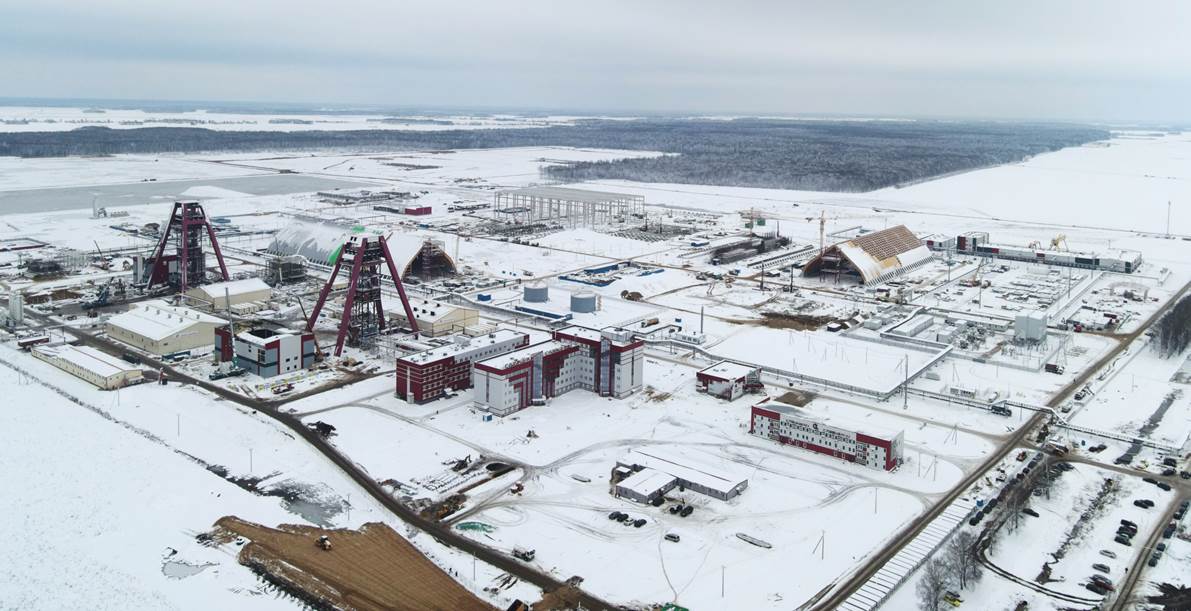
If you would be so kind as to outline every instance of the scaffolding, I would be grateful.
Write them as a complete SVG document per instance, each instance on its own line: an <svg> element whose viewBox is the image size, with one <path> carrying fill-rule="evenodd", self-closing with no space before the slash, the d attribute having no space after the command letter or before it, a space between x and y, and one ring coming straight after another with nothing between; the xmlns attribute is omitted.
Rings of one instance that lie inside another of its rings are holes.
<svg viewBox="0 0 1191 611"><path fill-rule="evenodd" d="M631 216L644 214L644 196L547 186L540 186L498 192L494 194L493 218L498 221L521 224L540 222L557 222L572 227L592 227L625 220Z"/></svg>

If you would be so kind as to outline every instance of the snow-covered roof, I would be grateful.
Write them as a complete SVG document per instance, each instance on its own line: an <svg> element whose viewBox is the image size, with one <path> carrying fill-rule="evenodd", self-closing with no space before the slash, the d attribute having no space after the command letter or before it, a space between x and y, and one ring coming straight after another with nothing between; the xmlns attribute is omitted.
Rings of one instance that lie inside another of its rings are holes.
<svg viewBox="0 0 1191 611"><path fill-rule="evenodd" d="M675 476L647 467L634 473L617 483L617 486L634 492L644 497L648 497L660 490L668 487L676 480Z"/></svg>
<svg viewBox="0 0 1191 611"><path fill-rule="evenodd" d="M644 449L637 449L630 452L620 462L654 469L682 480L700 485L726 494L731 492L743 483L747 483L747 478L737 476L730 471L706 463L685 453L672 452L664 448L651 447Z"/></svg>
<svg viewBox="0 0 1191 611"><path fill-rule="evenodd" d="M757 368L729 361L722 361L697 372L699 373L719 379L729 381L744 378L753 372L757 370Z"/></svg>
<svg viewBox="0 0 1191 611"><path fill-rule="evenodd" d="M495 369L504 369L529 359L538 353L549 354L572 347L560 341L550 340L508 353L495 356L476 363Z"/></svg>
<svg viewBox="0 0 1191 611"><path fill-rule="evenodd" d="M419 322L427 322L434 323L461 308L457 306L436 301L429 300L422 298L410 298L409 301L415 317ZM404 311L400 312L404 317Z"/></svg>
<svg viewBox="0 0 1191 611"><path fill-rule="evenodd" d="M275 339L282 337L297 335L295 332L287 329L253 329L236 334L237 340L252 344L258 346L264 346Z"/></svg>
<svg viewBox="0 0 1191 611"><path fill-rule="evenodd" d="M161 340L184 331L199 323L226 324L225 320L186 307L172 306L163 301L147 301L139 304L129 311L119 314L108 319L109 324L155 341Z"/></svg>
<svg viewBox="0 0 1191 611"><path fill-rule="evenodd" d="M400 357L397 361L404 361L419 364L437 361L446 357L464 356L496 344L528 337L523 333L506 329L500 329L490 334L479 337L465 339L426 351Z"/></svg>
<svg viewBox="0 0 1191 611"><path fill-rule="evenodd" d="M60 346L35 347L36 351L46 356L68 362L80 368L105 378L131 371L137 371L138 368L117 358L87 346L60 345Z"/></svg>
<svg viewBox="0 0 1191 611"><path fill-rule="evenodd" d="M271 289L262 279L253 277L245 279L207 284L195 287L190 291L200 293L209 300L222 298L226 295L232 297L263 291L271 291Z"/></svg>
<svg viewBox="0 0 1191 611"><path fill-rule="evenodd" d="M799 420L814 422L831 429L848 433L860 433L872 437L891 440L902 434L903 432L833 415L814 413L775 401L767 401L754 406L759 408L775 412Z"/></svg>

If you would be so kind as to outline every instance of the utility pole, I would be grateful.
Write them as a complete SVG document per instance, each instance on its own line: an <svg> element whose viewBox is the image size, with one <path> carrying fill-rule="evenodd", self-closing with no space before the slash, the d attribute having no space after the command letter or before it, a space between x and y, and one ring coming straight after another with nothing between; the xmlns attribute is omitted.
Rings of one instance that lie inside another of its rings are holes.
<svg viewBox="0 0 1191 611"><path fill-rule="evenodd" d="M908 384L909 380L908 375L908 354L906 354L904 362L905 364L905 380L903 386L903 409L908 409Z"/></svg>
<svg viewBox="0 0 1191 611"><path fill-rule="evenodd" d="M1166 237L1169 238L1171 237L1171 232L1170 228L1171 224L1171 202L1169 199L1168 202L1167 218L1166 227Z"/></svg>

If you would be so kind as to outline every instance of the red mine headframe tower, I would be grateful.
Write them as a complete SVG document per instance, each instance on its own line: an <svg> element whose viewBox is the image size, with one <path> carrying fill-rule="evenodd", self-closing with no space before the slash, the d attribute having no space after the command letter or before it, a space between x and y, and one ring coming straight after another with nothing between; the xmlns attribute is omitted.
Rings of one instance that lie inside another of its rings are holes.
<svg viewBox="0 0 1191 611"><path fill-rule="evenodd" d="M353 235L344 243L327 282L322 289L307 322L306 330L312 333L321 310L325 304L342 266L350 266L350 274L336 344L335 355L340 356L345 341L352 346L366 346L385 329L386 325L381 299L381 288L383 283L381 266L383 262L395 284L409 324L413 332L418 332L417 323L385 238L381 236Z"/></svg>
<svg viewBox="0 0 1191 611"><path fill-rule="evenodd" d="M203 249L204 235L215 255L223 281L229 280L229 276L214 232L201 205L196 201L180 201L175 203L168 223L161 229L161 237L152 257L152 265L148 280L148 287L166 283L184 293L188 288L206 283L206 254ZM173 254L167 254L166 249L172 245Z"/></svg>

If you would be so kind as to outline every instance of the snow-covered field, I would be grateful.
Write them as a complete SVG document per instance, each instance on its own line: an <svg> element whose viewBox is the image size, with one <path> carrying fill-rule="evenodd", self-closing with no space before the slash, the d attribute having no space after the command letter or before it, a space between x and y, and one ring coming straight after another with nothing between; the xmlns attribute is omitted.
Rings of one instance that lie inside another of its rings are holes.
<svg viewBox="0 0 1191 611"><path fill-rule="evenodd" d="M526 128L573 124L579 117L567 116L526 117L509 115L458 115L450 116L368 112L309 112L301 113L208 111L202 109L182 111L64 107L0 106L0 132L28 132L67 131L87 126L126 129L149 127L195 127L223 131L244 131L371 130L394 129L408 131L431 131L469 129Z"/></svg>
<svg viewBox="0 0 1191 611"><path fill-rule="evenodd" d="M333 444L377 480L396 479L424 497L439 497L452 460L481 455L514 466L512 473L472 490L457 520L484 522L494 531L469 535L500 550L523 544L538 549L535 566L557 577L584 576L583 587L611 601L638 604L672 602L692 607L792 609L852 570L987 458L1031 414L993 415L987 411L914 395L879 402L826 389L804 409L823 418L905 431L905 462L896 473L876 471L749 436L746 422L753 395L728 403L694 392L694 374L708 359L670 347L648 349L645 391L618 401L576 391L502 419L485 421L466 394L414 407L393 398L391 373L297 401L284 409L337 426ZM89 252L151 243L111 225L161 223L170 201L162 194L105 206L128 217L91 219L89 188L177 182L177 196L203 198L209 216L225 216L248 235L224 241L234 271L253 271L269 234L302 216L437 239L460 266L488 282L461 292L491 294L496 305L513 303L525 282L544 278L552 290L551 307L567 310L571 292L590 289L601 296L601 311L578 319L596 327L659 317L659 328L704 329L711 354L883 391L897 386L934 355L839 333L774 329L757 324L766 310L835 315L884 308L864 289L845 290L796 277L797 294L762 291L755 279L740 278L734 288L695 277L715 268L683 238L649 241L607 235L622 227L546 231L519 244L478 234L476 213L447 212L452 203L490 203L494 189L538 183L544 164L658 154L626 151L534 148L432 152L118 156L104 159L0 160L0 193L69 186L74 210L4 215L0 239L26 237ZM321 457L272 421L192 388L149 385L105 393L9 347L0 347L0 358L93 408L78 405L3 366L0 377L15 393L0 413L15 436L0 449L13 488L30 494L3 497L17 548L33 552L28 566L0 564L0 595L23 609L89 606L83 596L99 592L110 608L283 606L224 550L200 547L192 537L226 513L266 524L302 521L345 527L379 519L394 525L442 565L469 575L470 560L404 528ZM1049 309L1057 316L1086 304L1129 308L1134 326L1158 309L1191 278L1191 241L1161 237L1169 198L1173 233L1188 234L1187 136L1141 137L1126 134L1113 140L896 189L857 194L605 181L577 187L641 193L658 219L691 214L707 238L727 241L745 231L739 211L760 210L798 245L818 245L820 212L830 233L858 225L872 231L903 222L919 235L987 230L995 242L1023 244L1065 233L1072 249L1132 248L1141 251L1147 264L1134 276L1077 273L1068 296L1065 273L1016 263L992 282L1060 287ZM1132 436L1167 395L1180 390L1150 439L1169 445L1184 445L1191 430L1191 396L1175 377L1187 355L1160 361L1140 341L1090 384L1095 394L1067 414L1074 424ZM749 477L749 490L728 503L688 493L697 511L686 519L610 496L606 480L617 458L637 446L694 453ZM1055 375L948 356L912 388L946 394L953 386L1041 405L1117 344L1115 338L1078 333L1061 353L1066 371ZM254 194L221 180L269 178L269 171L291 170L315 179L414 192L434 213L409 219L360 206L331 206L310 193ZM1044 502L1020 557L1005 545L994 557L1030 579L1104 470L1082 464L1064 477L1060 494ZM1020 302L990 289L959 288L939 263L916 269L921 306L1011 317ZM1019 598L1046 609L1046 597L990 574L978 590L963 593L970 608L1002 608ZM225 129L371 128L366 116L327 115L311 126L267 122L272 117L204 114ZM571 283L556 277L627 258L668 267L647 277L626 273L605 288ZM1073 594L1102 538L1100 527L1056 568ZM298 489L307 501L297 506L251 493L206 469L217 464L234 477L260 477L265 490ZM1122 477L1126 493L1112 505L1113 515L1134 516L1131 494L1159 494L1136 478ZM163 556L172 548L180 562L211 566L183 579L163 574ZM1186 569L1186 552L1172 554L1154 573L1156 578ZM81 276L45 281L38 289L111 277L93 269ZM648 520L639 530L606 519L614 509ZM884 608L914 608L912 580ZM1080 457L1110 461L1126 449L1112 442L1101 455L1077 449ZM1136 286L1148 291L1149 302L1123 302L1117 293ZM59 120L104 120L119 116L74 110ZM774 544L766 551L735 538L743 531ZM769 395L780 395L789 382L766 374ZM123 580L99 580L89 566L104 566ZM476 117L470 127L506 126L504 120ZM641 293L645 303L620 299L624 291ZM497 574L481 567L481 586ZM0 265L27 256L6 252ZM387 356L369 365L391 370ZM518 495L508 490L519 479L526 488Z"/></svg>
<svg viewBox="0 0 1191 611"><path fill-rule="evenodd" d="M0 595L17 609L102 608L258 608L265 605L294 609L295 601L278 597L235 559L236 549L201 546L194 538L227 514L264 524L299 523L352 528L377 520L391 525L442 566L471 575L471 559L430 539L414 535L323 457L268 419L190 388L146 384L112 392L102 391L6 344L0 348L0 380L11 392L0 413L6 430L23 432L4 444L7 485L23 493L3 495L0 505L14 527L5 531L22 552L22 563L0 563ZM533 587L523 585L501 593L495 604L535 595ZM223 470L229 478L256 480L264 495L251 493L209 470ZM483 587L501 572L484 564L477 566L477 579ZM295 495L292 503L282 493Z"/></svg>

